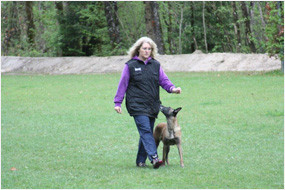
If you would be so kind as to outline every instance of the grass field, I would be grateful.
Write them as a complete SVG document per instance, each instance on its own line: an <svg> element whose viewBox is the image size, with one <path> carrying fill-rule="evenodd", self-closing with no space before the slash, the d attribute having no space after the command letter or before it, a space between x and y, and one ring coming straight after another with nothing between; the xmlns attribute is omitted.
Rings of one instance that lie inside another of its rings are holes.
<svg viewBox="0 0 285 190"><path fill-rule="evenodd" d="M284 77L276 71L268 74L256 73L167 73L173 83L182 88L182 95L169 94L161 89L161 99L164 106L183 107L177 116L183 132L184 170L179 165L179 158L176 146L171 148L169 158L170 165L154 171L149 163L147 168L142 169L135 166L135 161L139 136L133 120L128 114L123 105L123 115L115 114L113 100L121 74L41 76L37 75L29 76L14 76L2 75L1 95L1 185L3 189L48 188L54 189L61 188L70 189L91 188L112 189L139 188L170 189L175 188L218 189L222 188L249 189L284 189ZM160 113L155 124L165 121L164 115ZM162 147L159 147L159 155L162 156Z"/></svg>

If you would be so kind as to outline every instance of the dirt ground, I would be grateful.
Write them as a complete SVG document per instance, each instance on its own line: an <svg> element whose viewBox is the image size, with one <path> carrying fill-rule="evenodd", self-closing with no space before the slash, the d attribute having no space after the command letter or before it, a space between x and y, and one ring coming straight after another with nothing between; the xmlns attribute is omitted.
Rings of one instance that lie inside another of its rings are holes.
<svg viewBox="0 0 285 190"><path fill-rule="evenodd" d="M1 73L4 74L78 74L101 73L108 73L121 72L125 63L129 60L128 56L95 57L33 57L5 57L1 56ZM170 55L158 55L156 59L160 62L163 68L167 72L200 72L223 71L268 71L281 69L281 64L279 59L271 58L265 54L244 54L222 53L211 53L207 54L197 51L192 54Z"/></svg>

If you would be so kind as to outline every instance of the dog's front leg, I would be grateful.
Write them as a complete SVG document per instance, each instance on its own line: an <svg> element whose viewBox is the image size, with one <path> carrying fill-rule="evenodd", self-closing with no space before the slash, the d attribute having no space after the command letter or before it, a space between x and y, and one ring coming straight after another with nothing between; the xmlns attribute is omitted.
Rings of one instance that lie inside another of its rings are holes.
<svg viewBox="0 0 285 190"><path fill-rule="evenodd" d="M180 158L180 163L181 167L184 167L183 158L183 154L182 156L183 152L182 154L182 148L181 143L178 143L177 145Z"/></svg>
<svg viewBox="0 0 285 190"><path fill-rule="evenodd" d="M166 162L168 166L169 164L168 159L168 155L170 150L170 146L167 146L166 151Z"/></svg>
<svg viewBox="0 0 285 190"><path fill-rule="evenodd" d="M168 158L169 146L164 144L163 149L163 161L164 165L166 160L167 164L170 164L168 162Z"/></svg>

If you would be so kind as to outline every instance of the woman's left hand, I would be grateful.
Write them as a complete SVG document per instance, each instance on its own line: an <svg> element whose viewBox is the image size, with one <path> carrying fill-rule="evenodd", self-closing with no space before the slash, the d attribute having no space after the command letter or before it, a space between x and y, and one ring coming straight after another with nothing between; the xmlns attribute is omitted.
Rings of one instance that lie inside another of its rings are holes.
<svg viewBox="0 0 285 190"><path fill-rule="evenodd" d="M180 94L182 90L181 89L180 87L176 87L178 88L173 88L172 91L172 93Z"/></svg>

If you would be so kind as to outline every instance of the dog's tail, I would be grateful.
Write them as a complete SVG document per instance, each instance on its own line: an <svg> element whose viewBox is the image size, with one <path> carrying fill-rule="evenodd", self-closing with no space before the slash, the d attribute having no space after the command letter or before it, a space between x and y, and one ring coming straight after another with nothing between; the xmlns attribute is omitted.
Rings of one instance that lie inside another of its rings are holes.
<svg viewBox="0 0 285 190"><path fill-rule="evenodd" d="M165 127L165 123L159 123L155 128L154 134L153 134L156 145L156 147L158 147L162 136L162 132L164 127Z"/></svg>

